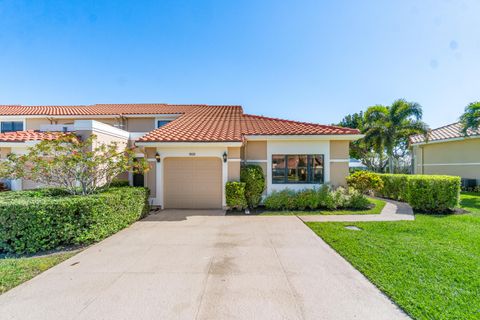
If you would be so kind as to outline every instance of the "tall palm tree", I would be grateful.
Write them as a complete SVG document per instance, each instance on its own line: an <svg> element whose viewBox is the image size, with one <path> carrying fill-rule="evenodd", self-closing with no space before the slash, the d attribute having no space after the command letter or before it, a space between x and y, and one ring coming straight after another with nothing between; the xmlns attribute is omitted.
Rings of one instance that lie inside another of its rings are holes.
<svg viewBox="0 0 480 320"><path fill-rule="evenodd" d="M405 148L408 143L408 136L415 134L426 134L428 128L426 124L421 120L422 116L422 108L418 103L412 102L408 102L403 99L398 99L390 106L376 105L368 108L365 114L365 142L373 144L381 159L385 149L388 159L389 172L393 174L394 168L394 154L395 148L403 145Z"/></svg>
<svg viewBox="0 0 480 320"><path fill-rule="evenodd" d="M466 107L464 112L460 119L461 122L463 126L463 132L466 136L468 131L468 130L477 131L480 127L480 102L475 102L471 103Z"/></svg>

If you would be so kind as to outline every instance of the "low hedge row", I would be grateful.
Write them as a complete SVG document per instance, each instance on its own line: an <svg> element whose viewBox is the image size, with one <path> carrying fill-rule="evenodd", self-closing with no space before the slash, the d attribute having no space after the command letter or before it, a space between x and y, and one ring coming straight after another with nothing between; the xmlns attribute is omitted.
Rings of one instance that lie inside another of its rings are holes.
<svg viewBox="0 0 480 320"><path fill-rule="evenodd" d="M312 210L319 209L324 209L331 210L347 208L350 209L367 209L371 205L366 196L360 192L351 188L350 189L338 188L335 190L331 190L328 186L324 186L318 189L306 189L298 191L287 189L280 191L271 192L265 199L264 204L267 210L297 210L302 211L306 209Z"/></svg>
<svg viewBox="0 0 480 320"><path fill-rule="evenodd" d="M148 192L147 188L125 187L108 189L96 194L85 196L73 196L67 195L60 189L44 189L29 191L3 193L0 197L0 251L14 253L32 253L70 245L88 244L102 239L124 228L148 213Z"/></svg>
<svg viewBox="0 0 480 320"><path fill-rule="evenodd" d="M448 210L452 210L458 206L460 193L461 183L461 177L440 175L417 175L395 174L388 174L368 173L377 176L383 181L383 186L374 192L381 197L407 202L416 210L435 213L444 212ZM355 182L352 176L348 179L349 184L353 186Z"/></svg>

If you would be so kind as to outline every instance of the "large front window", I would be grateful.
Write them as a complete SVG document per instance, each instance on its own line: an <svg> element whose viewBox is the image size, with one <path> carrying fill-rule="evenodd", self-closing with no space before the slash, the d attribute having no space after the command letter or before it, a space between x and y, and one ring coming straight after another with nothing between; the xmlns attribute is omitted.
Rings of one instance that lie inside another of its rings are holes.
<svg viewBox="0 0 480 320"><path fill-rule="evenodd" d="M272 155L272 184L323 184L324 180L324 155Z"/></svg>
<svg viewBox="0 0 480 320"><path fill-rule="evenodd" d="M9 132L22 131L23 131L23 122L21 121L2 121L1 124L1 133Z"/></svg>

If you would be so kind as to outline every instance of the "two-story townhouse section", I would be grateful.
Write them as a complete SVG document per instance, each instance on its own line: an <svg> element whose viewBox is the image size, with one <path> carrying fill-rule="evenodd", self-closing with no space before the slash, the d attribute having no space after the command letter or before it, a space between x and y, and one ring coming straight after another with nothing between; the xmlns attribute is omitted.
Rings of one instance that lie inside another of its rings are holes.
<svg viewBox="0 0 480 320"><path fill-rule="evenodd" d="M45 139L54 139L63 132L73 132L81 137L96 133L99 142L117 141L136 147L136 156L146 158L152 168L144 175L134 175L126 173L124 177L133 185L149 187L152 204L166 208L225 208L224 186L228 180L239 180L241 164L258 164L263 168L267 183L266 193L286 188L297 189L318 187L323 184L344 185L349 163L349 142L362 137L356 129L301 122L245 114L240 106L145 104L97 104L81 106L32 106L10 105L0 106L0 156L4 157L10 153L25 153L31 145ZM13 191L36 187L30 181L10 181Z"/></svg>

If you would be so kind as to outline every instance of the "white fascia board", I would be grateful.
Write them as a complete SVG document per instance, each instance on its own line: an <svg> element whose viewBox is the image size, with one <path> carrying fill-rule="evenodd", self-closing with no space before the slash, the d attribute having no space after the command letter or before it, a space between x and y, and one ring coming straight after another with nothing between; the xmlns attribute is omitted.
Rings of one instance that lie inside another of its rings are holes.
<svg viewBox="0 0 480 320"><path fill-rule="evenodd" d="M39 140L32 140L34 141L15 142L0 142L0 148L26 148L31 147L35 145L41 141Z"/></svg>
<svg viewBox="0 0 480 320"><path fill-rule="evenodd" d="M320 140L345 140L352 141L360 139L365 136L362 134L350 135L246 135L245 137L247 141L264 140L269 140L290 141L297 141Z"/></svg>
<svg viewBox="0 0 480 320"><path fill-rule="evenodd" d="M125 118L150 118L169 119L173 119L177 118L183 114L184 113L180 113L176 114L122 114L121 116Z"/></svg>
<svg viewBox="0 0 480 320"><path fill-rule="evenodd" d="M97 118L101 119L110 118L118 118L122 117L127 118L156 118L154 117L163 118L174 118L182 115L182 113L177 114L114 114L92 115L0 115L0 119L5 119L9 120L14 119L30 119L41 118L64 119L93 119Z"/></svg>
<svg viewBox="0 0 480 320"><path fill-rule="evenodd" d="M474 136L468 136L455 138L445 139L430 141L426 142L412 143L411 146L419 146L423 145L441 143L448 142L463 141L461 140L475 139L480 138L480 135L476 135Z"/></svg>
<svg viewBox="0 0 480 320"><path fill-rule="evenodd" d="M140 138L149 133L150 132L129 132L129 140L136 140Z"/></svg>
<svg viewBox="0 0 480 320"><path fill-rule="evenodd" d="M155 147L159 148L164 147L241 147L243 142L135 142L135 146L151 147Z"/></svg>
<svg viewBox="0 0 480 320"><path fill-rule="evenodd" d="M130 133L126 131L109 125L104 123L92 120L76 120L74 123L74 130L77 131L82 131L82 130L102 133L105 134L121 138L129 140Z"/></svg>

